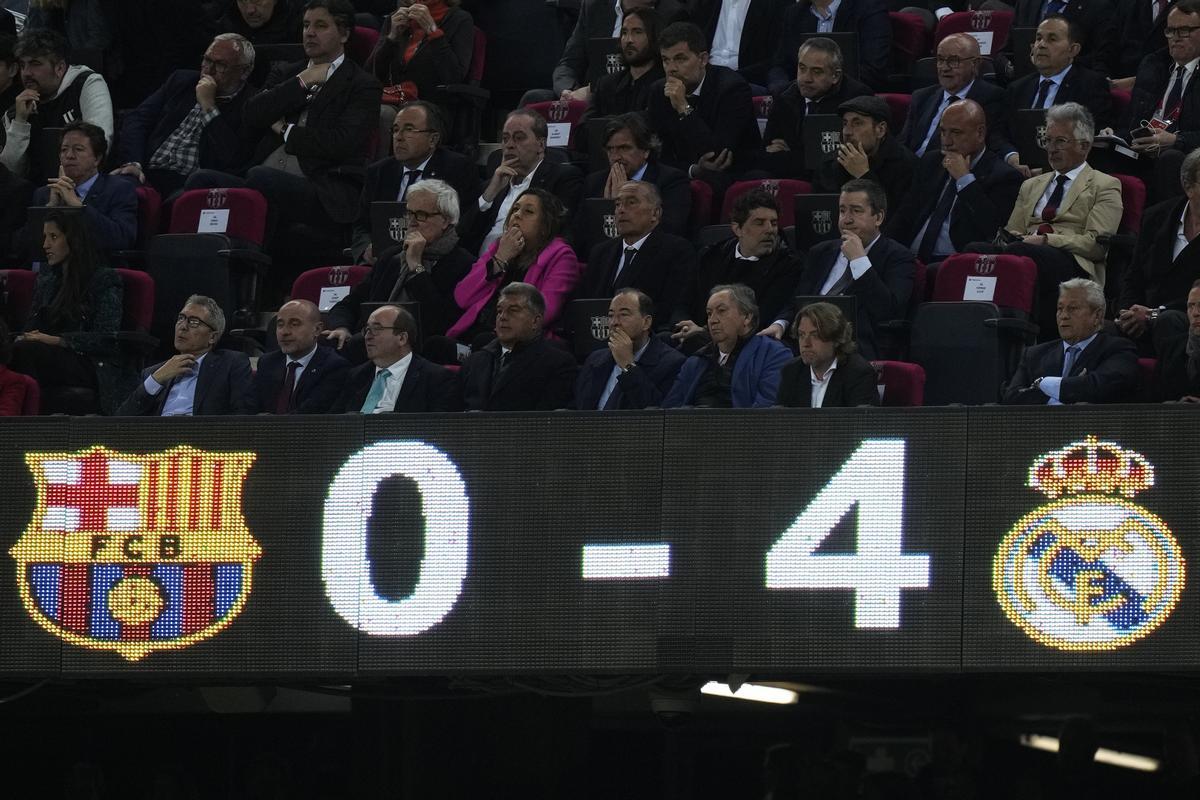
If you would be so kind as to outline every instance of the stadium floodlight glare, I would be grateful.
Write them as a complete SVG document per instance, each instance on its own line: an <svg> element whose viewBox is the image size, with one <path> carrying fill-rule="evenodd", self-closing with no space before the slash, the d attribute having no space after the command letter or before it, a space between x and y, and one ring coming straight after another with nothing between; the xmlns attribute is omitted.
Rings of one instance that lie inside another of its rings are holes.
<svg viewBox="0 0 1200 800"><path fill-rule="evenodd" d="M789 689L748 683L743 684L734 692L728 684L711 681L701 687L701 693L713 696L773 704L786 705L796 704L798 700L798 693Z"/></svg>
<svg viewBox="0 0 1200 800"><path fill-rule="evenodd" d="M1149 772L1158 771L1161 762L1155 758L1113 750L1106 748L1098 748L1094 760L1098 763L1102 763L1118 767ZM1019 742L1024 746L1056 754L1059 750L1059 740L1053 737L1036 734L1022 734Z"/></svg>

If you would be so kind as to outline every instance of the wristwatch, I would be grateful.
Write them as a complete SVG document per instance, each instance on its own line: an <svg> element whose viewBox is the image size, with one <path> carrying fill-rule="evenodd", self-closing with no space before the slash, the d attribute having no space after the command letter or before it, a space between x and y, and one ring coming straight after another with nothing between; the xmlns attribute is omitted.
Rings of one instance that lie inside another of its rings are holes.
<svg viewBox="0 0 1200 800"><path fill-rule="evenodd" d="M637 366L637 362L632 362L627 366L621 369L621 375L627 375Z"/></svg>
<svg viewBox="0 0 1200 800"><path fill-rule="evenodd" d="M679 112L679 118L681 119L685 118L691 114L695 110L690 104L681 112Z"/></svg>
<svg viewBox="0 0 1200 800"><path fill-rule="evenodd" d="M1166 305L1160 305L1159 307L1149 310L1147 317L1148 322L1155 322L1159 317L1162 311L1166 310Z"/></svg>

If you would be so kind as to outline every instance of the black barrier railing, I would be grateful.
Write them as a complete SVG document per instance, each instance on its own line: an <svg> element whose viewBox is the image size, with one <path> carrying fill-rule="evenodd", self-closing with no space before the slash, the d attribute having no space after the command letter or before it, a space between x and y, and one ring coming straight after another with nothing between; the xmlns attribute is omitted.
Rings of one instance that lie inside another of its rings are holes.
<svg viewBox="0 0 1200 800"><path fill-rule="evenodd" d="M1185 569L1200 545L1194 530L1200 418L1186 407L784 410L293 418L25 419L0 423L5 568L0 579L0 675L307 676L343 677L442 673L909 672L1192 669L1200 649L1196 602Z"/></svg>

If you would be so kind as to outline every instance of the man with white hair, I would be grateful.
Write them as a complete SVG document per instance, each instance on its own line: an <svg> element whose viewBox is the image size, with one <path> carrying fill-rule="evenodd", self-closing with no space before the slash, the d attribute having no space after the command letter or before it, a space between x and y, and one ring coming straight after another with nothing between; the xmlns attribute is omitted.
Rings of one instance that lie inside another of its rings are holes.
<svg viewBox="0 0 1200 800"><path fill-rule="evenodd" d="M1056 313L1057 327L1061 338L1028 349L1004 394L1004 402L1012 404L1114 403L1130 398L1137 384L1139 373L1136 348L1130 340L1101 332L1105 306L1104 291L1098 283L1084 278L1075 278L1060 284Z"/></svg>

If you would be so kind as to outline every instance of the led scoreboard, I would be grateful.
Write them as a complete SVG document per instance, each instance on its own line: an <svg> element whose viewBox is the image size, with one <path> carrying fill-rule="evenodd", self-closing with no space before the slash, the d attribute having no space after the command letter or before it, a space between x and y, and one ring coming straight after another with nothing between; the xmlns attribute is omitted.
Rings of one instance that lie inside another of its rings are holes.
<svg viewBox="0 0 1200 800"><path fill-rule="evenodd" d="M1189 669L1200 653L1188 563L1194 559L1198 458L1185 445L1198 423L1185 407L1122 409L861 409L277 418L168 419L25 419L0 421L0 464L5 486L0 518L7 567L0 571L0 674L11 675L375 676L443 673L882 672Z"/></svg>

